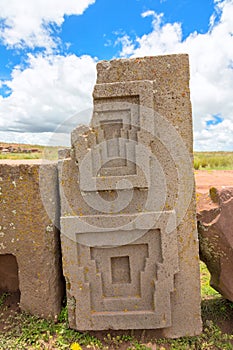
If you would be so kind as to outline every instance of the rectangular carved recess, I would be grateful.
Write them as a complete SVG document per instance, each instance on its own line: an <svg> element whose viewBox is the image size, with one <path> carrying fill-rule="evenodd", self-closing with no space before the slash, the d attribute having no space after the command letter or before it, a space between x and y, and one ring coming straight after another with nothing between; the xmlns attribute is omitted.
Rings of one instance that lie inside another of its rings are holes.
<svg viewBox="0 0 233 350"><path fill-rule="evenodd" d="M129 141L133 141L137 142L137 133L140 129L139 116L139 96L126 96L128 97L98 99L95 104L96 109L95 114L99 124L99 129L97 140L98 145L102 143L101 152L102 165L99 174L101 176L115 176L120 173L122 175L136 175L136 165L135 146Z"/></svg>
<svg viewBox="0 0 233 350"><path fill-rule="evenodd" d="M106 312L110 304L112 308L111 311L122 310L126 308L133 311L136 304L138 310L144 310L153 309L153 288L149 291L148 286L144 285L148 283L144 280L145 270L153 257L149 255L149 249L148 244L144 244L135 244L110 248L91 248L91 259L96 263L96 271L101 277L101 284L102 296L98 294L99 302L96 298L92 299L92 306L94 310L104 311L101 306L104 301ZM156 272L153 266L148 278L151 279L156 278ZM160 250L160 234L157 235L158 244L157 249ZM93 288L97 288L97 286L94 287L95 282L87 277L87 281L91 281ZM144 301L145 292L147 296Z"/></svg>
<svg viewBox="0 0 233 350"><path fill-rule="evenodd" d="M125 256L121 257L111 257L111 269L112 283L131 283L130 267L130 263L129 256Z"/></svg>
<svg viewBox="0 0 233 350"><path fill-rule="evenodd" d="M123 121L122 119L114 120L105 120L100 122L100 127L103 131L104 138L106 142L107 148L107 157L112 160L110 160L103 164L101 168L104 168L104 174L110 170L106 168L121 167L125 167L127 164L126 159L122 158L121 159L120 148L120 144L119 140L121 137L121 131L123 128ZM103 172L103 170L102 169L101 176Z"/></svg>

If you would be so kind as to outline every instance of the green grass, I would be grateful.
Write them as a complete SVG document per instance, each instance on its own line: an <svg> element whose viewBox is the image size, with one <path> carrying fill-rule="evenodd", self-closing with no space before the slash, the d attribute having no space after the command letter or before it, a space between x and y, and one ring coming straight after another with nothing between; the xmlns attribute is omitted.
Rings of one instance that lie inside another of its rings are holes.
<svg viewBox="0 0 233 350"><path fill-rule="evenodd" d="M200 262L201 283L201 293L202 299L207 299L211 297L220 297L220 294L214 289L210 286L210 274L206 266L203 262Z"/></svg>
<svg viewBox="0 0 233 350"><path fill-rule="evenodd" d="M232 342L233 336L231 335L223 334L219 328L219 327L215 325L212 321L207 321L204 326L203 332L200 336L190 337L183 337L176 340L159 340L158 343L163 343L164 347L163 349L180 350L186 350L190 349L197 350L232 350L233 346ZM169 345L169 347L165 347L165 346Z"/></svg>
<svg viewBox="0 0 233 350"><path fill-rule="evenodd" d="M205 169L208 170L229 170L233 169L233 152L194 152L194 169L197 170Z"/></svg>
<svg viewBox="0 0 233 350"><path fill-rule="evenodd" d="M5 292L5 294L4 292L1 296L0 294L0 307L2 307L3 306L8 295L9 294Z"/></svg>
<svg viewBox="0 0 233 350"><path fill-rule="evenodd" d="M233 303L225 300L213 289L209 285L209 273L204 263L200 263L201 277L202 309L202 314L204 326L203 332L200 336L190 337L183 337L175 340L169 339L157 339L152 342L146 343L141 339L136 339L129 331L129 335L117 336L113 336L108 332L103 338L99 339L87 333L81 333L68 328L67 312L67 308L64 307L56 323L22 313L13 316L9 316L7 322L5 330L0 335L0 350L38 349L42 350L59 349L69 349L73 350L92 349L94 350L101 349L105 350L123 348L129 350L144 350L155 349L156 343L156 350L186 350L190 349L197 350L227 350L233 349L233 335L223 333L217 324L220 320L226 320L230 317L232 323ZM1 320L1 314L7 294L3 294L0 300L0 322Z"/></svg>
<svg viewBox="0 0 233 350"><path fill-rule="evenodd" d="M28 315L25 313L21 313L14 317L10 316L8 321L9 323L0 339L0 349L14 350L23 349L68 349L72 343L78 343L81 345L92 345L100 347L101 343L98 339L86 334L83 334L75 331L68 328L67 321L60 318L60 322L56 323Z"/></svg>
<svg viewBox="0 0 233 350"><path fill-rule="evenodd" d="M41 159L42 156L41 153L8 153L6 154L0 154L0 159L11 159L15 160L24 159Z"/></svg>

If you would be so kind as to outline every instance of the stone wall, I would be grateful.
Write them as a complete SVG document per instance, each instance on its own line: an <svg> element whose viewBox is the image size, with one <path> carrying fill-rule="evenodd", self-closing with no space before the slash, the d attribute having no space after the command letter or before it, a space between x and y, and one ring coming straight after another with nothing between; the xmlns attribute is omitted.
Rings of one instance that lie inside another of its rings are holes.
<svg viewBox="0 0 233 350"><path fill-rule="evenodd" d="M31 161L0 161L0 289L4 290L15 291L19 288L20 292L20 306L22 310L45 317L50 317L56 319L61 309L61 301L63 293L63 280L62 276L60 250L59 233L57 229L53 224L58 218L59 214L57 179L57 169L56 164L52 164L42 165L43 178L45 182L41 184L39 180L41 162ZM46 183L47 189L47 199L53 208L48 215L45 209L41 196L41 186Z"/></svg>

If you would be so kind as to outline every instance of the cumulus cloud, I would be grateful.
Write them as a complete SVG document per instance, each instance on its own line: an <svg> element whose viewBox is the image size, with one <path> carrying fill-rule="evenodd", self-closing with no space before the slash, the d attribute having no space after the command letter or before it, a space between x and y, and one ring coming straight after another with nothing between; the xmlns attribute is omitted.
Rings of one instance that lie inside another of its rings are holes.
<svg viewBox="0 0 233 350"><path fill-rule="evenodd" d="M86 123L89 116L84 111L92 105L91 97L96 75L95 68L96 60L89 56L84 56L78 57L74 54L66 56L58 55L36 55L28 54L28 67L23 69L19 66L15 67L12 73L11 80L4 82L5 86L11 90L11 94L4 98L0 95L0 131L6 131L14 140L16 136L15 132L36 133L51 133L56 129L59 124L63 124L66 118L76 115L75 124ZM51 134L44 134L45 140ZM84 110L83 114L76 114ZM63 132L63 129L58 132Z"/></svg>
<svg viewBox="0 0 233 350"><path fill-rule="evenodd" d="M232 151L233 149L233 125L232 120L228 119L225 119L221 124L213 125L209 126L211 127L201 129L200 131L196 131L194 134L194 138L196 139L196 142L198 149L208 151L216 150L217 151L227 150Z"/></svg>
<svg viewBox="0 0 233 350"><path fill-rule="evenodd" d="M45 48L48 50L54 49L57 45L58 39L52 36L54 27L58 28L63 24L65 16L74 15L81 15L89 5L93 4L96 0L32 0L0 0L0 38L5 46L17 48L28 47L32 48L39 47Z"/></svg>
<svg viewBox="0 0 233 350"><path fill-rule="evenodd" d="M46 132L44 133L23 133L13 132L7 133L4 131L0 131L0 138L1 142L5 142L28 144L36 145L61 146L69 146L70 144L69 139L67 134L61 136L57 143L56 143L50 141L53 140L53 133Z"/></svg>
<svg viewBox="0 0 233 350"><path fill-rule="evenodd" d="M182 38L182 27L180 23L164 23L163 14L158 14L153 11L148 11L142 14L143 17L152 16L152 29L150 33L138 37L133 41L129 37L121 38L122 49L121 56L134 57L139 56L178 53L189 53L190 58L191 78L191 95L193 108L195 139L195 148L198 150L213 149L225 149L233 150L233 39L233 0L215 0L216 5L215 12L210 18L209 29L207 33L203 34L195 32L191 34L184 41ZM214 115L221 115L220 124L208 126L208 121Z"/></svg>
<svg viewBox="0 0 233 350"><path fill-rule="evenodd" d="M137 57L141 56L152 55L167 53L173 53L174 49L180 44L182 37L182 31L180 23L164 23L163 20L164 14L158 14L151 10L147 11L142 13L143 18L151 16L152 18L152 30L149 34L145 34L141 37L137 37L134 42L126 35L122 36L120 41L122 45L122 49L120 54L122 57L129 56Z"/></svg>

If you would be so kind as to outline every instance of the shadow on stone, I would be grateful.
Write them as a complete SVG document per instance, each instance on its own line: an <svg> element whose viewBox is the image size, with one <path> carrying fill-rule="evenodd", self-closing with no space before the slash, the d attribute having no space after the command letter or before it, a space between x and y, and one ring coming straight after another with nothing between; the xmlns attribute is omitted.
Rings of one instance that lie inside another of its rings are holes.
<svg viewBox="0 0 233 350"><path fill-rule="evenodd" d="M17 292L19 289L18 265L18 264L15 256L11 254L6 254L4 255L0 255L0 290L4 292Z"/></svg>

